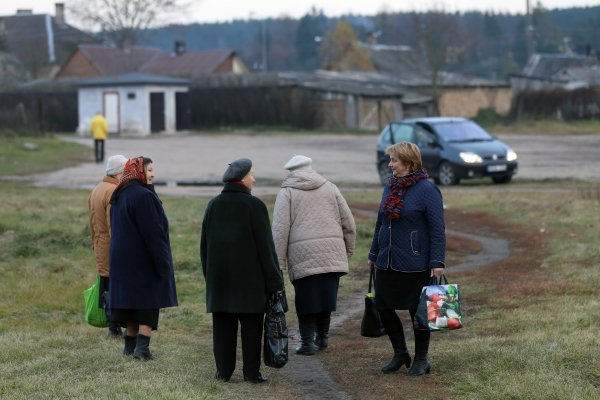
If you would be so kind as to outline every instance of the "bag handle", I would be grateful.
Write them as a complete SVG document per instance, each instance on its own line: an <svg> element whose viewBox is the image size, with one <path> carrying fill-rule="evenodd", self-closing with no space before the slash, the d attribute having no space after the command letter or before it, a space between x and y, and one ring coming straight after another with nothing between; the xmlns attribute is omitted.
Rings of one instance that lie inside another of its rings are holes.
<svg viewBox="0 0 600 400"><path fill-rule="evenodd" d="M374 268L371 268L370 272L369 285L368 289L368 293L373 293L371 292L372 288L372 284L374 281Z"/></svg>
<svg viewBox="0 0 600 400"><path fill-rule="evenodd" d="M448 281L445 275L446 274L442 274L440 278L438 280L435 275L431 277L429 285L447 285L448 283Z"/></svg>

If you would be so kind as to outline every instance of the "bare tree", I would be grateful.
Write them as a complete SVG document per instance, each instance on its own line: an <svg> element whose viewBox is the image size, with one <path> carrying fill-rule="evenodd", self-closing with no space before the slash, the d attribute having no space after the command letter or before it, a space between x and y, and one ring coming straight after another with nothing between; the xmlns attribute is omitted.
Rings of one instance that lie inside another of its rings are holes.
<svg viewBox="0 0 600 400"><path fill-rule="evenodd" d="M105 37L120 47L135 45L139 40L142 31L152 26L167 22L170 17L176 14L184 15L190 4L185 0L71 0L68 8L73 16L93 30L100 30Z"/></svg>
<svg viewBox="0 0 600 400"><path fill-rule="evenodd" d="M464 44L461 40L463 36L455 14L446 12L442 3L426 13L413 15L413 25L415 32L415 47L421 58L426 64L433 94L437 102L439 92L439 84L440 74L444 66L463 48Z"/></svg>

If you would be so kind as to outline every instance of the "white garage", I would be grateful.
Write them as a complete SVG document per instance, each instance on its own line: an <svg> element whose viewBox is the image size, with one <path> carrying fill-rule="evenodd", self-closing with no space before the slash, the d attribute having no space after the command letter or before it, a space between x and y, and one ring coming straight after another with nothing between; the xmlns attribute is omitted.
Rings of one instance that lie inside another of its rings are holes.
<svg viewBox="0 0 600 400"><path fill-rule="evenodd" d="M145 136L156 133L171 133L190 129L190 117L189 80L162 76L137 73L132 73L113 77L106 77L81 80L78 85L78 131L80 135L85 136L90 135L89 128L91 119L99 111L106 117L110 133L125 136Z"/></svg>

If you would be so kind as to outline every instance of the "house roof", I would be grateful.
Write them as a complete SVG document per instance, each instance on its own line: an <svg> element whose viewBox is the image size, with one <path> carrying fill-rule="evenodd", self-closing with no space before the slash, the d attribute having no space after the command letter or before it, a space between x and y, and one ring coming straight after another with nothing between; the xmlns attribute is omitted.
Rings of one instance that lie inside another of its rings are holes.
<svg viewBox="0 0 600 400"><path fill-rule="evenodd" d="M578 69L578 70L585 69L598 68L598 61L596 58L579 55L569 54L550 54L538 53L532 55L523 70L523 74L515 74L514 76L533 78L548 80L567 82L571 80L571 76L569 74L569 70Z"/></svg>
<svg viewBox="0 0 600 400"><path fill-rule="evenodd" d="M139 71L142 66L154 57L161 54L161 49L150 47L135 47L125 50L115 47L99 45L82 45L77 48L92 65L101 76L114 76Z"/></svg>
<svg viewBox="0 0 600 400"><path fill-rule="evenodd" d="M31 62L32 59L42 63L53 63L62 64L69 56L79 43L92 43L98 41L94 36L64 23L60 23L52 16L45 14L28 14L24 15L13 15L0 17L4 26L4 35L6 43L7 51L15 55L23 61Z"/></svg>
<svg viewBox="0 0 600 400"><path fill-rule="evenodd" d="M403 103L408 104L414 104L432 101L432 97L416 93L395 81L385 74L368 72L338 72L321 70L314 72L295 72L279 73L279 77L285 82L294 82L300 87L315 90L377 98L400 98Z"/></svg>
<svg viewBox="0 0 600 400"><path fill-rule="evenodd" d="M368 50L373 64L378 73L385 74L396 82L407 87L429 87L432 83L432 74L426 62L409 46L374 45L362 43L360 45ZM504 87L510 84L506 81L502 81L492 80L443 71L439 71L437 78L437 85L445 87Z"/></svg>
<svg viewBox="0 0 600 400"><path fill-rule="evenodd" d="M86 79L77 82L78 86L85 87L112 86L126 86L149 85L172 86L188 86L191 82L190 80L163 76L139 73L128 73L112 77L105 77Z"/></svg>
<svg viewBox="0 0 600 400"><path fill-rule="evenodd" d="M190 77L205 74L215 73L222 64L226 61L228 57L235 55L235 52L231 50L214 50L216 51L188 52L181 54L172 54L160 53L155 55L142 66L139 71L145 73L178 76L186 76Z"/></svg>

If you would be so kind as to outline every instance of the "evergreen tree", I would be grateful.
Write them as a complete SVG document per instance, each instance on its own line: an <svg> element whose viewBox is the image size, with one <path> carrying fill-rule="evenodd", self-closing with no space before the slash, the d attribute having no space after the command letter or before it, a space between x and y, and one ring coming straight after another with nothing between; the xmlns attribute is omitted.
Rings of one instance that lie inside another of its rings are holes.
<svg viewBox="0 0 600 400"><path fill-rule="evenodd" d="M318 49L326 31L327 19L322 11L313 7L310 11L299 20L297 28L294 42L296 49L298 60L298 67L302 70L314 70L319 68L319 58Z"/></svg>

